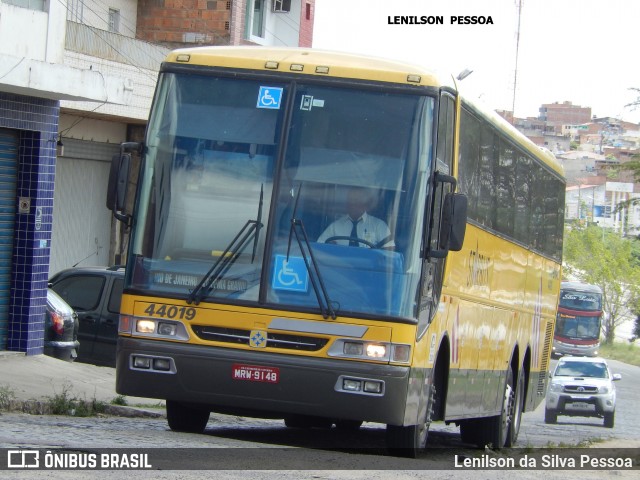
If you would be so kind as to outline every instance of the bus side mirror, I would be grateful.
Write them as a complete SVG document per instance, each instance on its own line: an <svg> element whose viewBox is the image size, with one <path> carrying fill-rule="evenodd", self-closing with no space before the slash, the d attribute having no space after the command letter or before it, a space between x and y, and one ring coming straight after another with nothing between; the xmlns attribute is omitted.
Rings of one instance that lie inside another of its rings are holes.
<svg viewBox="0 0 640 480"><path fill-rule="evenodd" d="M466 195L455 193L450 193L445 196L443 211L443 222L441 230L440 243L439 248L450 251L461 251L466 231L468 201Z"/></svg>
<svg viewBox="0 0 640 480"><path fill-rule="evenodd" d="M444 258L448 255L449 251L461 251L466 231L467 211L467 198L465 194L449 193L445 195L442 211L440 234L438 241L438 249L429 251L427 256L433 258Z"/></svg>
<svg viewBox="0 0 640 480"><path fill-rule="evenodd" d="M121 153L113 156L110 169L106 203L106 207L113 212L114 217L121 221L129 224L131 217L124 212L126 208L128 182L131 163L131 154L127 153Z"/></svg>

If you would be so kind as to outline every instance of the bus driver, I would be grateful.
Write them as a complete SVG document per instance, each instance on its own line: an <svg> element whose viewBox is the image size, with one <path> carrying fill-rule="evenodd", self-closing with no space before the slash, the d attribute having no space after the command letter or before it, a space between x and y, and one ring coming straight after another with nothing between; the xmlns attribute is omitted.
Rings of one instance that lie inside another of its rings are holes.
<svg viewBox="0 0 640 480"><path fill-rule="evenodd" d="M346 209L347 213L329 225L319 237L317 241L321 243L325 242L360 247L392 249L395 245L388 226L384 221L367 213L368 209L372 207L372 194L369 189L358 187L352 187L347 191ZM363 239L366 243L359 241Z"/></svg>

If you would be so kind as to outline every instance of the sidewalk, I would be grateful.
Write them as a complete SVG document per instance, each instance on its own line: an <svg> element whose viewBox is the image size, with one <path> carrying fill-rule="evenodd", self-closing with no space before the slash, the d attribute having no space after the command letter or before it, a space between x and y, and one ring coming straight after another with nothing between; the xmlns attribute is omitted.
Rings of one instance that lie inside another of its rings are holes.
<svg viewBox="0 0 640 480"><path fill-rule="evenodd" d="M0 391L9 392L10 397L18 407L31 403L43 403L58 395L65 393L70 397L90 402L95 400L109 405L108 413L126 416L136 416L148 413L154 416L164 415L164 409L144 407L158 406L161 400L132 397L125 397L127 404L135 407L112 406L111 403L118 395L115 390L115 369L76 362L67 362L43 355L28 356L18 352L0 351Z"/></svg>

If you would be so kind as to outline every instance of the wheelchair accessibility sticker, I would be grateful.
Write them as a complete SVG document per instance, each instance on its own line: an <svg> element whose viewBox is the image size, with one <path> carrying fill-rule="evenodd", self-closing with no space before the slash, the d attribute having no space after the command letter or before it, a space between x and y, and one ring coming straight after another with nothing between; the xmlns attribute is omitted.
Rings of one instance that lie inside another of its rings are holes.
<svg viewBox="0 0 640 480"><path fill-rule="evenodd" d="M286 255L276 255L274 268L273 289L283 290L303 292L307 292L309 279L307 270L303 258L290 256L288 261Z"/></svg>
<svg viewBox="0 0 640 480"><path fill-rule="evenodd" d="M274 87L260 86L259 93L257 103L257 108L276 109L280 109L282 98L283 92L283 88L279 87Z"/></svg>

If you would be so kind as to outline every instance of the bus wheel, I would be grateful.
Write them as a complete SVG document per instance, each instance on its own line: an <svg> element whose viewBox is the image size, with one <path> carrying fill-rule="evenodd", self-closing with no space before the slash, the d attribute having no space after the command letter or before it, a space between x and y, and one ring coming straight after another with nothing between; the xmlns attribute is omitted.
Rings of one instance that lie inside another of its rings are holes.
<svg viewBox="0 0 640 480"><path fill-rule="evenodd" d="M436 402L436 387L432 385L428 402L425 411L425 415L424 422L417 425L405 426L387 425L386 430L386 443L388 451L392 455L411 458L416 458L419 452L426 448L429 426L433 417L433 413Z"/></svg>
<svg viewBox="0 0 640 480"><path fill-rule="evenodd" d="M176 401L166 400L166 410L168 423L171 430L174 431L194 433L202 433L206 426L211 413L207 410L187 406Z"/></svg>
<svg viewBox="0 0 640 480"><path fill-rule="evenodd" d="M507 375L503 398L501 414L493 419L491 444L496 448L501 448L507 444L507 438L513 422L514 412L515 398L514 377L512 368L509 366L507 371Z"/></svg>
<svg viewBox="0 0 640 480"><path fill-rule="evenodd" d="M426 424L420 424L422 425L403 426L387 425L386 430L386 443L389 454L397 456L411 458L416 458L419 452L426 447L428 428Z"/></svg>
<svg viewBox="0 0 640 480"><path fill-rule="evenodd" d="M519 432L524 404L525 379L524 370L520 367L515 390L515 396L511 410L511 418L505 444L506 447L513 447L516 443Z"/></svg>
<svg viewBox="0 0 640 480"><path fill-rule="evenodd" d="M348 420L337 420L335 423L337 429L345 431L357 431L361 427L363 423L362 421Z"/></svg>
<svg viewBox="0 0 640 480"><path fill-rule="evenodd" d="M501 411L500 415L474 420L478 423L470 427L475 430L469 436L474 438L478 447L482 448L488 445L495 449L499 449L505 446L507 442L507 438L513 419L515 399L515 392L512 367L509 366L503 395L502 398ZM473 428L477 425L477 428Z"/></svg>
<svg viewBox="0 0 640 480"><path fill-rule="evenodd" d="M284 419L285 426L289 428L296 428L303 429L318 428L327 429L331 428L333 422L327 418L310 416L302 415L292 415Z"/></svg>
<svg viewBox="0 0 640 480"><path fill-rule="evenodd" d="M468 420L460 421L460 430L461 442L476 445L481 441L478 433L481 429L480 421L473 419Z"/></svg>

